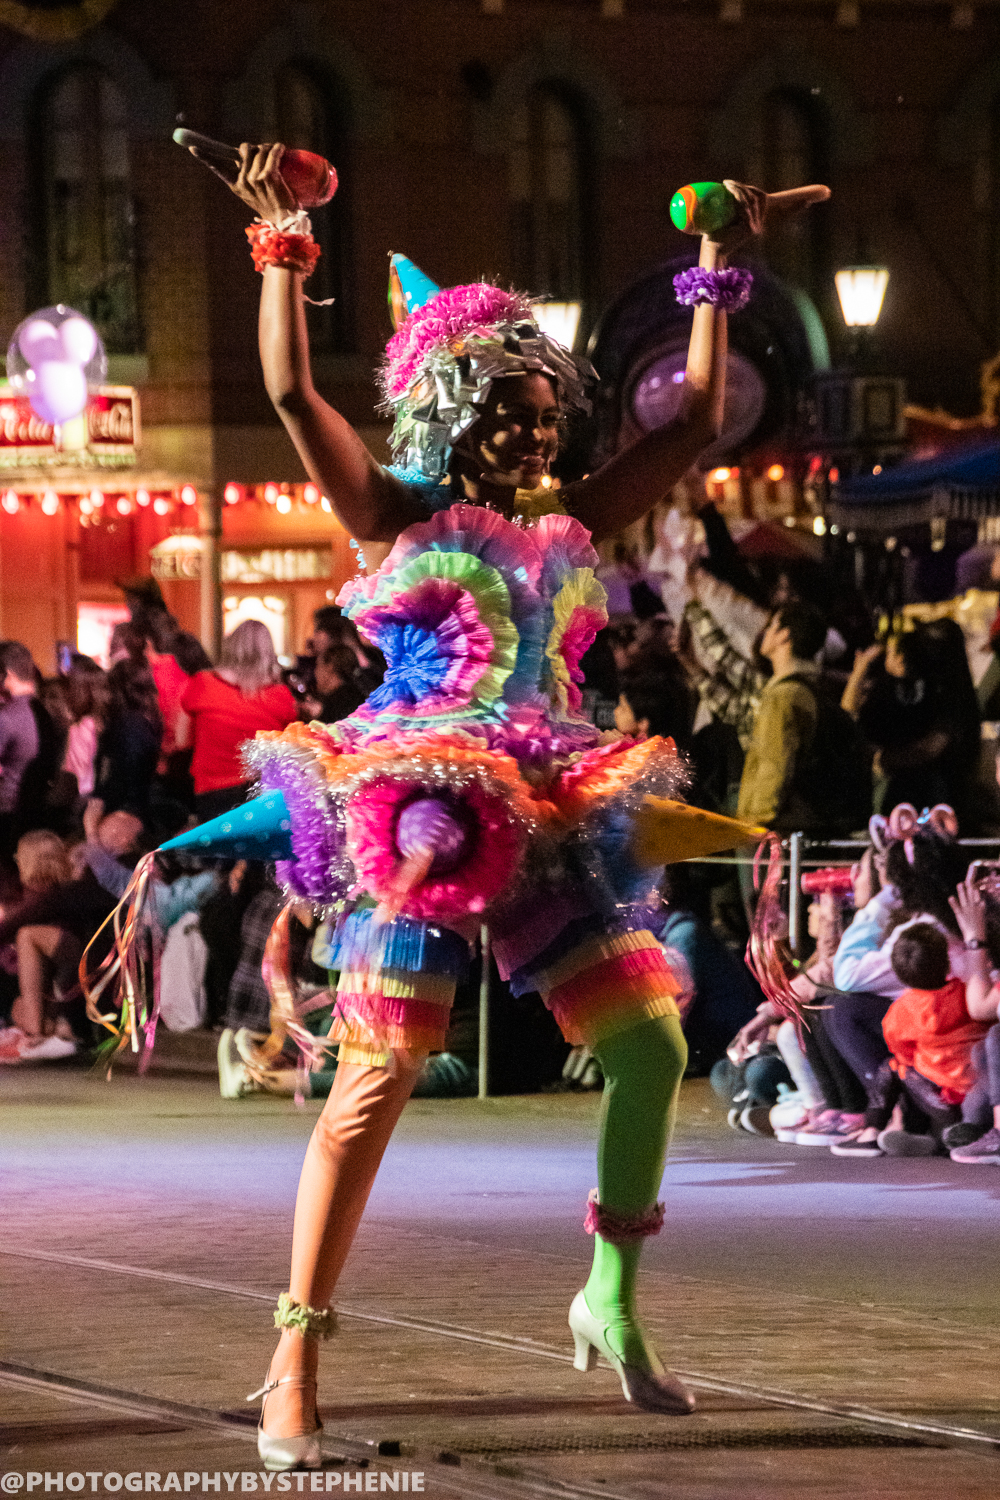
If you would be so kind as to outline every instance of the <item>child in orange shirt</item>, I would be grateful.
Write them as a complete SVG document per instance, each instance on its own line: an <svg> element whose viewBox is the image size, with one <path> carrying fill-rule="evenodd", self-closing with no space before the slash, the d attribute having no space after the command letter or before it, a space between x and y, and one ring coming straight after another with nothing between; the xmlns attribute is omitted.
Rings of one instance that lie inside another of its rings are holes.
<svg viewBox="0 0 1000 1500"><path fill-rule="evenodd" d="M949 976L948 942L942 929L931 922L919 922L901 932L893 948L892 966L898 978L909 986L891 1005L883 1020L883 1032L892 1055L879 1069L869 1086L869 1106L865 1115L865 1129L847 1152L842 1145L836 1154L915 1156L935 1155L941 1148L941 1134L960 1119L959 1106L975 1080L971 1051L989 1029L989 1022L971 1019L964 982ZM903 1128L889 1126L895 1104L902 1105Z"/></svg>

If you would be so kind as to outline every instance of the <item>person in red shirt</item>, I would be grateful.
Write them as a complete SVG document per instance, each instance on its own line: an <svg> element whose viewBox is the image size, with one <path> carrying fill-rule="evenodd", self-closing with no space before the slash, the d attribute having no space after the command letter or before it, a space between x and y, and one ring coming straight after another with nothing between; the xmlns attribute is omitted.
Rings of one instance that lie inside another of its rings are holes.
<svg viewBox="0 0 1000 1500"><path fill-rule="evenodd" d="M972 1051L990 1028L990 1021L973 1017L982 1007L970 999L965 982L950 975L948 941L942 929L928 921L907 926L893 946L892 967L898 978L909 986L891 1005L883 1019L883 1033L891 1054L867 1084L869 1100L864 1129L856 1140L833 1148L837 1155L932 1155L940 1152L942 1133L959 1120L959 1107L975 1080ZM902 1127L897 1129L890 1122L896 1104L901 1105ZM978 978L969 981L970 988L984 989ZM980 952L985 953L985 941L973 938Z"/></svg>
<svg viewBox="0 0 1000 1500"><path fill-rule="evenodd" d="M177 731L178 748L194 745L191 768L195 792L195 808L199 821L206 821L241 804L250 786L240 756L240 746L260 730L281 730L297 717L297 703L290 689L278 680L280 669L269 630L261 621L245 620L224 639L217 668L196 673L181 694Z"/></svg>

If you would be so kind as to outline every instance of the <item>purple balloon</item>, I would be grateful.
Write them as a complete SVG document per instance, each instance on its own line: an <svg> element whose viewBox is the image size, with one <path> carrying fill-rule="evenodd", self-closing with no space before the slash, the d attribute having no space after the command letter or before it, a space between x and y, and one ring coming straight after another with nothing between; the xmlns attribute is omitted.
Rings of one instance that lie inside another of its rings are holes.
<svg viewBox="0 0 1000 1500"><path fill-rule="evenodd" d="M66 361L46 360L35 366L35 380L28 382L25 387L33 410L45 422L59 425L80 414L86 408L88 396L87 382L80 366Z"/></svg>
<svg viewBox="0 0 1000 1500"><path fill-rule="evenodd" d="M469 831L457 815L453 806L440 797L420 797L409 803L401 812L397 822L395 839L398 850L404 859L432 851L435 855L429 873L437 875L452 872L464 860L469 840Z"/></svg>
<svg viewBox="0 0 1000 1500"><path fill-rule="evenodd" d="M47 360L59 360L64 351L60 343L59 334L55 326L49 321L43 318L34 318L22 324L17 337L17 342L21 353L29 366L36 366Z"/></svg>

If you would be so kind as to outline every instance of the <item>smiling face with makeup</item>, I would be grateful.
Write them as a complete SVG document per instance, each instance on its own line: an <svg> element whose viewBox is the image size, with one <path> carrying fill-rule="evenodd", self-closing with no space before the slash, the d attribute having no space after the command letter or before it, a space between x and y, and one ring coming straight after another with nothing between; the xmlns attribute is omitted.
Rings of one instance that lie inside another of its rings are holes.
<svg viewBox="0 0 1000 1500"><path fill-rule="evenodd" d="M481 498L481 489L496 486L507 490L536 488L548 472L559 446L561 412L553 381L543 374L533 373L496 380L489 391L482 414L455 447L453 467L462 480L470 499Z"/></svg>

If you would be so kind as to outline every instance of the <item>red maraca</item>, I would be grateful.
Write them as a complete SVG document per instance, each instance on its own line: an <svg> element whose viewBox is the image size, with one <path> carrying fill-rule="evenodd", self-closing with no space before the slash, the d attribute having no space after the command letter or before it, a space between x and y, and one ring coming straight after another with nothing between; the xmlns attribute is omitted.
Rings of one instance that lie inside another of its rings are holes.
<svg viewBox="0 0 1000 1500"><path fill-rule="evenodd" d="M301 149L286 149L281 158L279 170L284 181L302 208L320 207L334 196L338 186L337 174L331 163L320 155Z"/></svg>
<svg viewBox="0 0 1000 1500"><path fill-rule="evenodd" d="M338 185L337 173L331 163L318 154L303 149L286 148L280 160L280 175L300 206L307 209L322 206L334 196ZM226 172L239 169L240 159L238 151L232 146L180 127L173 134L173 140L186 149L193 149Z"/></svg>

